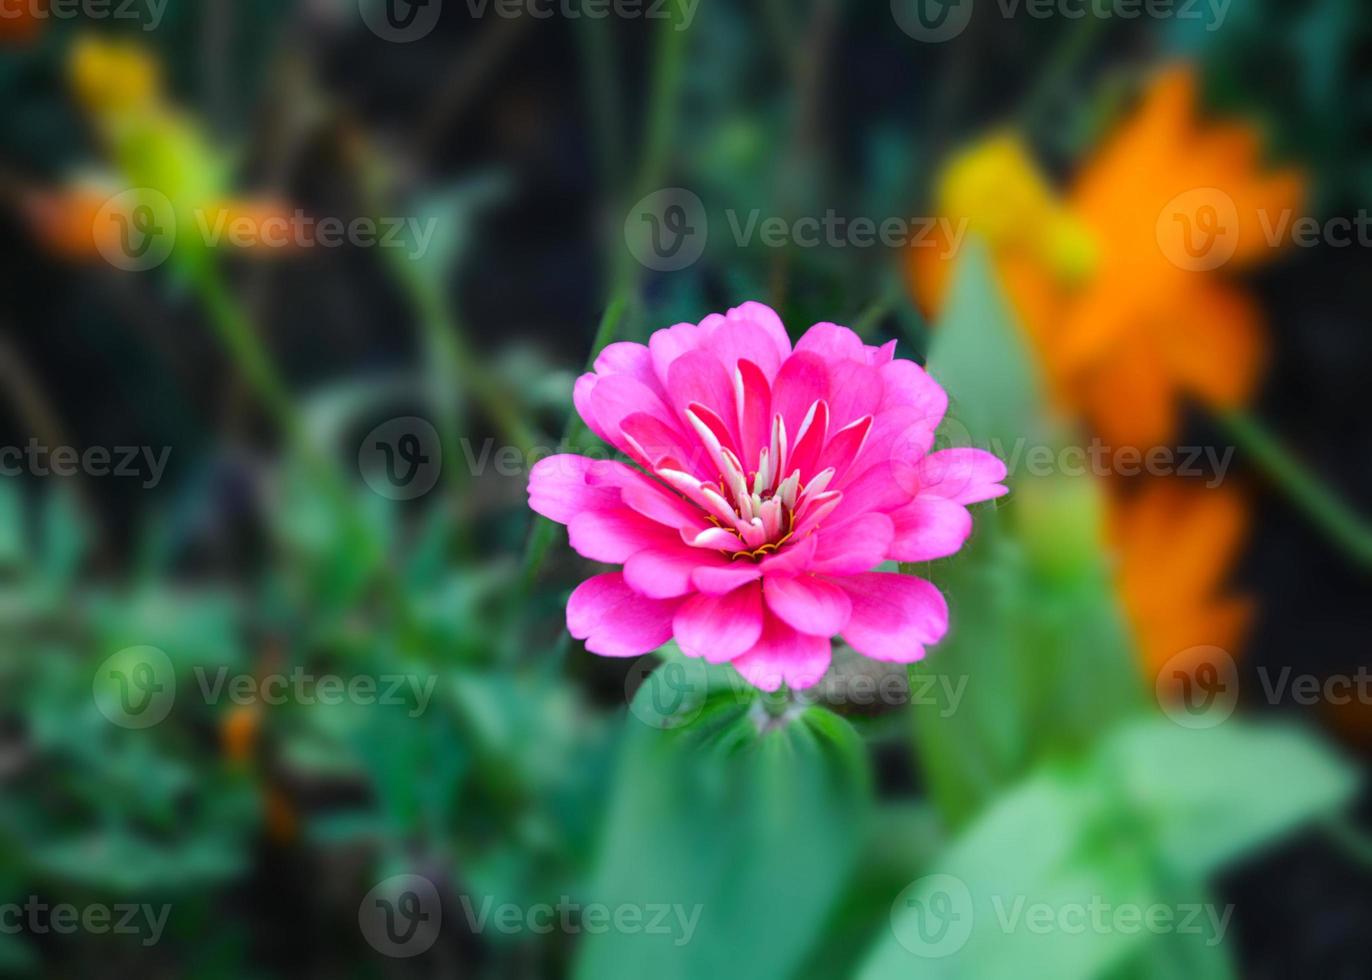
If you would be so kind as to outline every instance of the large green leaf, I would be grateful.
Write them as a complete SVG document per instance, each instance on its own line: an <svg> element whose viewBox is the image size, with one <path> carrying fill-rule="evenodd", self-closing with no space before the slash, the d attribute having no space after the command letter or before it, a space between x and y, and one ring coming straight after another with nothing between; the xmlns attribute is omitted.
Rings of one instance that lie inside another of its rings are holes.
<svg viewBox="0 0 1372 980"><path fill-rule="evenodd" d="M831 913L862 845L870 803L870 780L862 745L847 723L822 708L791 709L777 717L759 701L725 690L701 700L680 700L678 685L660 669L638 691L605 827L598 872L587 902L641 910L645 924L658 908L670 909L662 932L621 928L584 936L575 976L597 980L745 976L759 980L796 975L817 933ZM680 727L659 715L653 705L682 705L694 718Z"/></svg>
<svg viewBox="0 0 1372 980"><path fill-rule="evenodd" d="M1193 732L1159 718L1123 724L1083 760L1048 762L991 806L892 902L890 930L879 939L861 975L862 980L926 977L1049 976L1057 980L1084 980L1109 974L1226 976L1228 959L1216 949L1231 925L1229 910L1210 899L1202 879L1242 855L1349 801L1355 786L1350 768L1298 730L1232 724L1221 729ZM1274 764L1284 774L1280 784L1269 777Z"/></svg>
<svg viewBox="0 0 1372 980"><path fill-rule="evenodd" d="M966 690L955 712L913 712L921 761L940 812L955 827L965 822L1001 788L1009 785L1047 754L1083 748L1105 729L1143 705L1142 690L1129 640L1120 619L1102 549L1098 492L1089 477L1020 469L1029 451L1046 447L1055 453L1065 444L1066 434L1047 412L1037 371L998 288L985 249L973 241L959 263L949 303L932 344L929 370L949 390L951 408L940 438L945 445L971 443L1000 455L1010 468L1008 498L977 509L974 535L958 557L935 565L931 575L950 603L950 633L912 672L913 679L935 674L941 682Z"/></svg>

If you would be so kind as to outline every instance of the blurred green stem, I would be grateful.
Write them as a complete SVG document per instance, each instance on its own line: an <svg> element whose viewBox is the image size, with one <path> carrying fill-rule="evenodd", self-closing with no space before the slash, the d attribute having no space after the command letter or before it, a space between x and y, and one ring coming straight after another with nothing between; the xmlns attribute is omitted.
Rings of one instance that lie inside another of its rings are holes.
<svg viewBox="0 0 1372 980"><path fill-rule="evenodd" d="M213 255L206 254L196 262L192 271L192 279L217 334L275 423L286 436L292 447L335 507L351 533L374 545L372 531L360 514L343 478L332 461L310 442L303 423L283 382L262 345L248 318L229 290ZM407 598L383 562L380 583L389 601L405 627L413 626L414 618Z"/></svg>
<svg viewBox="0 0 1372 980"><path fill-rule="evenodd" d="M652 87L648 103L648 127L633 189L633 200L637 200L654 190L663 179L676 116L676 104L682 80L688 31L684 26L683 9L680 0L673 3L674 16L661 22L657 30ZM589 370L600 352L616 338L636 294L639 282L639 268L629 251L616 238L610 262L611 273L609 298L593 339L585 367ZM547 518L535 518L521 565L521 584L516 597L521 599L529 593L553 539L556 525ZM558 445L565 450L586 428L574 409L570 413ZM621 211L631 203L621 201Z"/></svg>
<svg viewBox="0 0 1372 980"><path fill-rule="evenodd" d="M1324 532L1329 540L1362 565L1372 567L1372 527L1295 457L1256 419L1240 410L1220 414L1220 419L1239 445L1305 515Z"/></svg>
<svg viewBox="0 0 1372 980"><path fill-rule="evenodd" d="M1018 124L1026 132L1033 132L1040 126L1042 116L1078 65L1089 53L1104 22L1103 18L1096 16L1085 16L1070 28L1050 54L1047 62L1030 88L1017 115Z"/></svg>

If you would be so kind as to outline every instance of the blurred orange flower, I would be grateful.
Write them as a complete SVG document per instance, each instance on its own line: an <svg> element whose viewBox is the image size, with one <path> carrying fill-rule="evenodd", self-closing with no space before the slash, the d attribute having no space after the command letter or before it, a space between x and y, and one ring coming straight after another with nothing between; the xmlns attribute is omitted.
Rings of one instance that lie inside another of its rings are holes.
<svg viewBox="0 0 1372 980"><path fill-rule="evenodd" d="M1202 123L1197 119L1195 77L1188 67L1162 72L1138 108L1083 166L1065 200L1057 200L1018 141L1008 134L991 137L948 165L937 193L943 215L982 235L991 247L1002 284L1040 354L1057 401L1086 420L1109 443L1145 447L1167 442L1175 433L1181 396L1188 393L1219 407L1237 407L1250 396L1267 353L1260 312L1248 296L1215 271L1227 264L1239 267L1263 261L1273 249L1267 233L1303 199L1303 180L1296 171L1264 172L1260 166L1260 140L1251 126L1238 123ZM952 265L946 247L911 248L908 269L911 287L927 312L939 309Z"/></svg>
<svg viewBox="0 0 1372 980"><path fill-rule="evenodd" d="M19 208L38 243L50 254L60 259L76 262L121 254L124 248L120 223L132 222L132 202L112 188L93 185L74 184L57 190L24 189L18 196ZM234 229L234 234L225 233L220 238L231 244L241 238L255 243L252 252L258 255L295 250L299 243L294 238L283 237L284 245L278 248L268 243L276 241L263 230L290 226L293 217L284 205L266 200L244 200L212 204L193 214L193 231L198 232L201 224L207 229Z"/></svg>
<svg viewBox="0 0 1372 980"><path fill-rule="evenodd" d="M230 710L224 717L221 724L221 743L224 754L231 762L239 764L244 763L252 759L255 753L261 721L259 708L255 705L239 705Z"/></svg>
<svg viewBox="0 0 1372 980"><path fill-rule="evenodd" d="M1151 479L1133 493L1110 493L1108 529L1118 562L1118 579L1121 598L1139 646L1146 675L1151 679L1173 658L1197 647L1219 647L1232 656L1239 649L1252 618L1253 606L1249 599L1229 594L1224 581L1243 543L1249 524L1248 506L1241 492L1228 487L1207 488L1176 479Z"/></svg>
<svg viewBox="0 0 1372 980"><path fill-rule="evenodd" d="M0 44L25 44L33 40L41 33L46 16L46 0L0 0Z"/></svg>

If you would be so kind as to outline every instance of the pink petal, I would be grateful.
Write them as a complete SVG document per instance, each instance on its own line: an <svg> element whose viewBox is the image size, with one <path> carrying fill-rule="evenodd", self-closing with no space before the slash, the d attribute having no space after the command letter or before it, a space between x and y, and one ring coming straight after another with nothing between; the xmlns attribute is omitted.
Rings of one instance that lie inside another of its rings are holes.
<svg viewBox="0 0 1372 980"><path fill-rule="evenodd" d="M791 577L768 576L764 578L764 595L770 610L791 627L803 633L829 637L840 631L847 622L852 605L844 590L828 581L807 574Z"/></svg>
<svg viewBox="0 0 1372 980"><path fill-rule="evenodd" d="M859 336L849 328L826 322L819 322L810 327L797 343L795 347L796 352L810 352L818 355L828 361L851 360L867 361L866 348Z"/></svg>
<svg viewBox="0 0 1372 980"><path fill-rule="evenodd" d="M897 463L896 476L913 475L913 468L933 441L935 431L919 410L906 406L883 408L875 416L863 447L860 465L852 466L834 482L834 488L841 489L877 462L887 460ZM906 489L908 498L914 496L918 488L907 485L911 482L908 478L902 484Z"/></svg>
<svg viewBox="0 0 1372 980"><path fill-rule="evenodd" d="M756 644L742 655L732 660L731 665L753 686L765 691L775 691L784 683L794 690L805 689L818 683L828 669L831 657L831 644L828 637L802 633L793 629L775 616L767 614L764 629Z"/></svg>
<svg viewBox="0 0 1372 980"><path fill-rule="evenodd" d="M699 346L702 334L696 324L682 323L653 333L649 340L650 355L655 375L664 389L667 387L670 367L675 360Z"/></svg>
<svg viewBox="0 0 1372 980"><path fill-rule="evenodd" d="M581 583L571 594L566 607L567 625L572 636L585 641L587 649L594 653L614 657L636 656L655 650L671 638L673 616L680 603L677 599L665 601L647 598L632 591L624 582L621 573L615 572L596 576Z"/></svg>
<svg viewBox="0 0 1372 980"><path fill-rule="evenodd" d="M566 524L583 511L613 509L616 505L617 492L612 488L595 487L587 485L586 474L596 461L574 454L558 454L541 459L531 468L528 485L529 505L534 511L561 524Z"/></svg>
<svg viewBox="0 0 1372 980"><path fill-rule="evenodd" d="M922 496L889 513L895 530L888 556L899 561L927 561L949 556L957 552L971 533L972 519L966 507L953 501L933 496Z"/></svg>
<svg viewBox="0 0 1372 980"><path fill-rule="evenodd" d="M661 387L653 373L650 351L645 345L629 342L617 342L607 345L596 358L593 365L595 373L601 377L613 374L625 374L635 378L661 395Z"/></svg>
<svg viewBox="0 0 1372 980"><path fill-rule="evenodd" d="M705 454L696 441L685 436L681 430L658 417L644 412L627 415L620 421L620 430L629 447L626 452L647 467L657 469L668 457L690 467L690 472L695 472Z"/></svg>
<svg viewBox="0 0 1372 980"><path fill-rule="evenodd" d="M914 361L891 361L877 369L881 376L882 387L881 410L896 408L913 408L932 433L937 429L948 409L948 393ZM930 449L925 445L925 452Z"/></svg>
<svg viewBox="0 0 1372 980"><path fill-rule="evenodd" d="M785 463L786 472L780 475L783 479L796 470L800 470L802 482L806 481L825 467L819 465L820 454L827 440L830 426L830 414L827 402L821 400L812 404L813 414L807 413L808 424L802 420L802 430L790 433L792 444L791 452Z"/></svg>
<svg viewBox="0 0 1372 980"><path fill-rule="evenodd" d="M722 596L698 594L688 599L677 609L673 622L673 631L680 647L688 656L703 657L709 662L718 663L731 659L754 645L762 632L762 599L760 585L750 582Z"/></svg>
<svg viewBox="0 0 1372 980"><path fill-rule="evenodd" d="M697 534L683 528L680 538L687 544L693 547L711 549L733 553L745 550L743 542L734 534L720 527L710 527Z"/></svg>
<svg viewBox="0 0 1372 980"><path fill-rule="evenodd" d="M623 571L626 584L636 592L654 598L670 598L687 595L697 590L692 583L693 572L711 561L709 553L678 544L671 547L654 547L637 552L626 561ZM716 555L716 566L725 559Z"/></svg>
<svg viewBox="0 0 1372 980"><path fill-rule="evenodd" d="M867 347L868 363L878 367L893 360L895 356L897 341L893 340L879 347L871 346Z"/></svg>
<svg viewBox="0 0 1372 980"><path fill-rule="evenodd" d="M642 382L626 374L614 374L600 377L589 395L590 408L598 422L608 434L607 441L621 450L628 451L628 444L620 435L622 423L627 417L639 413L644 413L654 416L670 426L674 425L674 415L657 393Z"/></svg>
<svg viewBox="0 0 1372 980"><path fill-rule="evenodd" d="M917 465L917 478L921 494L931 494L966 505L1002 496L1009 491L1003 484L1007 474L1006 466L1000 459L988 452L973 448L951 448L929 454Z"/></svg>
<svg viewBox="0 0 1372 980"><path fill-rule="evenodd" d="M830 392L831 428L837 430L862 417L874 415L880 406L884 384L880 370L865 363L857 361L842 361L830 366Z"/></svg>
<svg viewBox="0 0 1372 980"><path fill-rule="evenodd" d="M592 392L599 380L595 374L587 373L580 376L574 384L573 395L573 403L578 413L589 429L605 442L610 442L608 431L595 416L591 400Z"/></svg>
<svg viewBox="0 0 1372 980"><path fill-rule="evenodd" d="M836 480L841 478L852 467L866 468L866 461L862 459L862 454L873 425L873 417L868 415L851 422L831 435L820 455L817 465L820 471L832 467L836 470Z"/></svg>
<svg viewBox="0 0 1372 980"><path fill-rule="evenodd" d="M886 560L895 533L894 524L890 517L881 513L868 513L851 522L837 532L827 532L823 527L813 535L817 542L815 553L809 567L812 571L840 575L856 574L867 571Z"/></svg>
<svg viewBox="0 0 1372 980"><path fill-rule="evenodd" d="M755 466L761 449L770 442L771 408L770 386L766 376L758 365L748 360L738 360L736 383L738 387L735 398L742 398L738 403L738 425L742 461L748 466Z"/></svg>
<svg viewBox="0 0 1372 980"><path fill-rule="evenodd" d="M735 420L737 416L732 371L727 372L713 352L702 349L686 353L671 364L669 371L668 395L678 415L684 418L686 410L694 403L705 406L722 422L725 435L721 439L722 443L736 450L738 442Z"/></svg>
<svg viewBox="0 0 1372 980"><path fill-rule="evenodd" d="M760 564L763 575L797 575L808 569L815 553L817 542L816 536L807 534L803 537L794 538L777 552L763 559Z"/></svg>
<svg viewBox="0 0 1372 980"><path fill-rule="evenodd" d="M829 377L826 362L815 353L799 352L790 356L782 366L772 386L772 412L774 416L780 414L785 422L788 435L798 431L811 405L816 401L829 398Z"/></svg>
<svg viewBox="0 0 1372 980"><path fill-rule="evenodd" d="M732 369L732 358L745 357L762 368L769 378L774 377L779 366L792 352L791 341L783 323L777 313L764 304L750 300L731 310L722 318L708 317L700 325L708 330L711 343L719 342L722 360ZM767 340L770 351L764 349L753 339L745 342L746 348L735 346L742 334L733 328L745 325L753 338L763 337Z"/></svg>
<svg viewBox="0 0 1372 980"><path fill-rule="evenodd" d="M723 595L749 582L762 578L763 572L758 564L745 561L737 561L716 566L712 565L701 565L692 572L692 584L701 592L713 595Z"/></svg>
<svg viewBox="0 0 1372 980"><path fill-rule="evenodd" d="M667 547L680 541L678 534L621 505L618 509L583 511L572 518L567 525L570 546L579 554L591 560L615 564L623 563L633 554L646 548L657 546Z"/></svg>
<svg viewBox="0 0 1372 980"><path fill-rule="evenodd" d="M893 478L890 464L885 461L875 463L849 482L841 491L843 498L841 507L829 520L825 527L831 530L849 523L868 512L887 512L907 502L911 496Z"/></svg>
<svg viewBox="0 0 1372 980"><path fill-rule="evenodd" d="M621 490L623 503L634 511L655 522L675 530L690 529L697 531L707 526L707 522L701 510L647 476L635 473L636 478L626 483Z"/></svg>
<svg viewBox="0 0 1372 980"><path fill-rule="evenodd" d="M877 660L907 663L922 659L925 653L925 645L937 642L947 632L948 610L944 598L931 583L916 577L892 573L869 572L864 574L833 579L849 594L852 605L851 616L841 634L858 652Z"/></svg>

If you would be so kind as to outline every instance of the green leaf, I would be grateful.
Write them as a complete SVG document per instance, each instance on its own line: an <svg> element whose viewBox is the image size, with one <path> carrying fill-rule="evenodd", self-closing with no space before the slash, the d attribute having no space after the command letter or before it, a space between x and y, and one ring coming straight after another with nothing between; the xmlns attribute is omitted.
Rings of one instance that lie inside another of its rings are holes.
<svg viewBox="0 0 1372 980"><path fill-rule="evenodd" d="M1041 381L1033 360L996 283L987 250L980 240L972 237L958 263L949 298L930 347L928 372L950 392L950 417L983 448L1010 447L1021 437L1042 441L1047 429Z"/></svg>
<svg viewBox="0 0 1372 980"><path fill-rule="evenodd" d="M831 914L860 849L871 801L870 779L862 744L845 720L819 708L791 709L775 717L759 701L720 691L688 709L695 717L687 726L662 728L642 720L655 718L653 704L670 705L680 692L663 689L668 676L660 669L637 692L607 818L598 870L587 901L642 910L645 923L655 907L671 908L664 931L622 929L585 935L574 976L598 980L738 976L766 980L796 975L820 927Z"/></svg>
<svg viewBox="0 0 1372 980"><path fill-rule="evenodd" d="M911 667L912 683L936 682L966 692L953 712L934 712L917 707L913 715L919 755L935 801L952 827L962 826L1000 790L1018 780L1040 759L1090 746L1099 732L1139 710L1145 701L1134 654L1120 616L1103 550L1098 490L1089 477L1021 473L1017 465L1031 449L1066 445L1046 410L1036 368L999 290L984 248L975 242L959 262L949 305L936 333L929 362L930 372L949 390L951 409L940 435L940 445L978 445L1003 458L1010 469L1008 498L976 509L974 535L956 558L933 565L931 577L950 602L950 631L923 662Z"/></svg>
<svg viewBox="0 0 1372 980"><path fill-rule="evenodd" d="M1159 858L1172 867L1200 875L1209 874L1231 860L1277 838L1314 817L1334 812L1352 796L1357 784L1352 767L1328 751L1313 735L1295 727L1251 725L1231 720L1211 729L1189 730L1161 718L1130 726L1103 747L1097 762L1102 778L1114 780L1157 844Z"/></svg>
<svg viewBox="0 0 1372 980"><path fill-rule="evenodd" d="M1196 732L1157 718L1119 725L1086 757L1048 762L990 806L891 903L891 929L880 937L860 977L865 980L923 977L1050 976L1058 980L1097 977L1120 968L1141 975L1227 976L1227 958L1215 949L1233 923L1211 899L1201 879L1350 800L1355 787L1351 769L1308 736L1293 729L1232 724ZM1172 923L1158 930L1134 926L1156 909ZM1195 929L1182 930L1182 915Z"/></svg>

